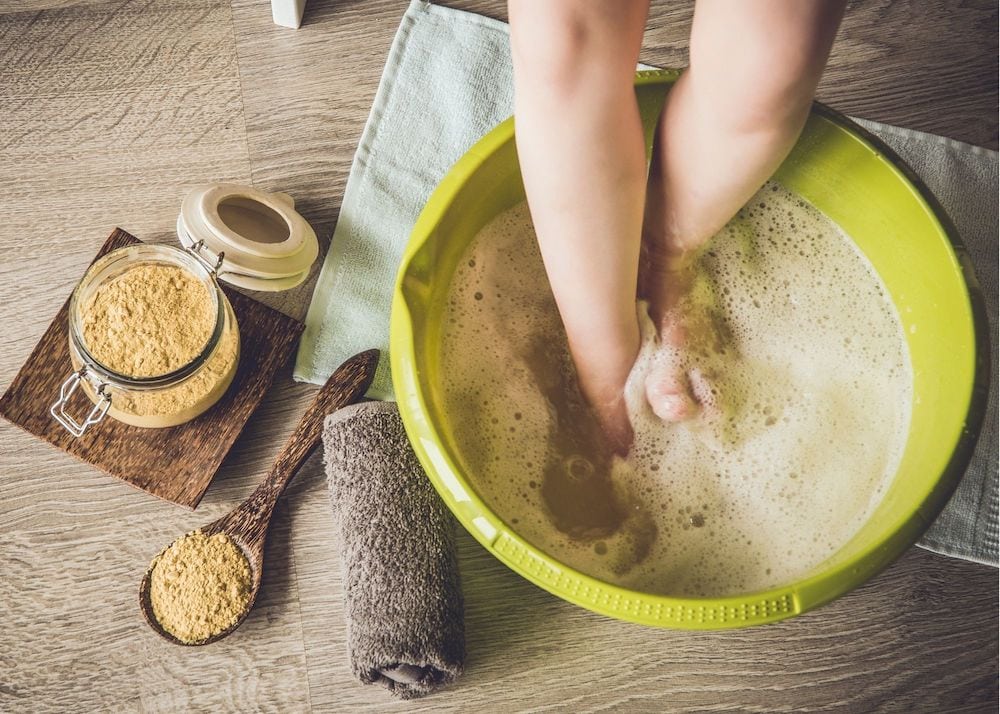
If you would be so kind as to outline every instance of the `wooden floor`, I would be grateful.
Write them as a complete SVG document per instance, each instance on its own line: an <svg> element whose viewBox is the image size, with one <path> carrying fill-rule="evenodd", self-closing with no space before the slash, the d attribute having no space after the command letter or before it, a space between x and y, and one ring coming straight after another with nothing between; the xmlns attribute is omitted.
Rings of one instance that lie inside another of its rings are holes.
<svg viewBox="0 0 1000 714"><path fill-rule="evenodd" d="M153 636L142 622L136 603L136 586L149 559L176 535L214 519L247 495L290 430L315 387L294 384L286 367L195 513L157 501L59 453L5 423L0 425L0 711L339 711L343 710L544 711L993 711L997 705L997 571L913 550L867 585L820 610L778 625L738 632L694 634L646 629L599 617L545 594L499 564L463 533L460 556L466 594L469 656L466 676L449 691L406 705L352 680L346 659L340 576L320 459L313 457L281 503L275 518L262 597L245 626L228 640L198 651L173 647ZM0 388L5 388L109 231L117 224L147 241L171 241L179 202L189 187L205 181L235 180L293 194L325 243L336 220L348 170L405 2L398 0L310 0L302 30L275 28L264 0L151 0L132 2L81 0L0 0ZM842 111L997 148L997 12L995 2L870 0L851 5L819 96ZM642 59L650 64L683 66L691 4L675 1L654 3ZM267 301L301 318L312 290L310 284ZM447 3L504 18L503 1Z"/></svg>

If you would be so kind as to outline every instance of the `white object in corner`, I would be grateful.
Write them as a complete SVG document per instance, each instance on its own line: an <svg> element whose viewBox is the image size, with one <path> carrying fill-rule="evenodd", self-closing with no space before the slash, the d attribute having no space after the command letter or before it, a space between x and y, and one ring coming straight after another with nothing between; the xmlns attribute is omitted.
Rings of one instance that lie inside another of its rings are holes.
<svg viewBox="0 0 1000 714"><path fill-rule="evenodd" d="M272 14L274 23L281 26L296 29L300 28L306 0L271 0Z"/></svg>

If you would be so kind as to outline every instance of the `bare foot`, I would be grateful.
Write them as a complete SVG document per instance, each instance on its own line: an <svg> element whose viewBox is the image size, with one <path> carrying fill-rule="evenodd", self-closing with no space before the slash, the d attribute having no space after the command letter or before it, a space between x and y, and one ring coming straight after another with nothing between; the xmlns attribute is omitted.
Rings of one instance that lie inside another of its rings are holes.
<svg viewBox="0 0 1000 714"><path fill-rule="evenodd" d="M553 448L549 462L545 464L542 493L556 528L575 538L589 539L609 536L617 531L628 516L627 508L620 500L611 478L614 455L617 450L614 438L620 439L620 443L630 444L632 435L623 400L621 407L627 432L609 433L604 423L615 424L619 405L608 402L602 415L591 407L579 389L576 374L563 346L554 340L537 340L525 353L524 358L549 406L553 420L553 429L550 435Z"/></svg>
<svg viewBox="0 0 1000 714"><path fill-rule="evenodd" d="M627 371L619 379L585 379L578 371L580 391L592 414L591 418L596 420L603 440L611 452L623 457L627 455L633 440L633 429L628 415L624 392L625 382L628 375Z"/></svg>
<svg viewBox="0 0 1000 714"><path fill-rule="evenodd" d="M695 257L685 254L665 257L644 270L642 288L644 297L649 300L650 317L658 328L660 345L658 360L646 378L645 393L651 408L663 421L676 422L690 419L702 413L716 414L722 409L717 388L719 358L733 353L730 335L718 308L712 285Z"/></svg>

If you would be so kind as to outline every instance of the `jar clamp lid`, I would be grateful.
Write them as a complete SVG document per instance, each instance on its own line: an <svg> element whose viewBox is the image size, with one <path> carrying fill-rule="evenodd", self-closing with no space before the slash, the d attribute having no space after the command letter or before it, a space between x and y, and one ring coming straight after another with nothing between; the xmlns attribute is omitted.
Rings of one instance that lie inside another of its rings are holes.
<svg viewBox="0 0 1000 714"><path fill-rule="evenodd" d="M215 266L195 252L171 246L138 243L121 247L98 258L88 269L72 294L69 302L68 331L70 355L74 370L61 385L58 398L50 407L50 415L76 438L82 436L90 425L100 423L114 406L112 391L148 391L173 387L191 376L205 364L223 335L226 317L226 300L217 285ZM81 312L83 306L100 286L126 274L134 268L149 263L158 263L181 269L195 278L208 292L214 317L214 327L201 350L189 362L162 374L138 376L124 372L119 365L109 366L98 359L84 340L84 322ZM81 385L94 405L81 421L69 413L67 404Z"/></svg>
<svg viewBox="0 0 1000 714"><path fill-rule="evenodd" d="M308 222L294 209L294 200L285 193L269 193L246 186L224 183L198 186L185 195L177 221L177 233L183 250L166 246L145 246L128 250L169 251L176 253L172 260L217 287L219 279L246 289L262 291L279 291L297 286L306 279L319 252L316 234ZM122 375L109 375L82 349L81 365L73 371L61 386L59 397L50 407L50 414L75 437L82 436L89 426L100 422L108 413L114 399L107 386L131 381ZM67 412L67 403L83 382L90 384L94 406L81 421ZM71 300L72 309L83 285L101 262L97 262L88 271ZM152 388L157 380L146 380L134 388ZM164 380L186 376L179 372L164 376ZM213 339L217 339L221 329L220 316ZM110 253L103 262L112 259Z"/></svg>
<svg viewBox="0 0 1000 714"><path fill-rule="evenodd" d="M191 190L183 200L177 223L177 234L182 245L212 265L217 265L218 278L242 288L263 291L278 291L295 287L305 280L318 254L318 242L314 230L294 208L294 200L285 193L269 193L247 186L223 183L198 186Z"/></svg>

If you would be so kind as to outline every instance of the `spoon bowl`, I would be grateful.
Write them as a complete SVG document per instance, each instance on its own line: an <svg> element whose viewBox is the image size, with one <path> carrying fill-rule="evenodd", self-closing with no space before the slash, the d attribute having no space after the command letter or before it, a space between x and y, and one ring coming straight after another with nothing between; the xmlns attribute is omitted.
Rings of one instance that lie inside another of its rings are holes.
<svg viewBox="0 0 1000 714"><path fill-rule="evenodd" d="M236 621L224 630L208 638L191 642L182 641L164 629L155 616L152 606L150 590L153 566L147 568L140 583L139 594L140 609L147 623L158 635L175 644L186 646L199 646L209 644L228 636L241 625L253 608L262 579L264 541L260 540L257 544L248 544L241 535L226 529L223 523L236 512L234 511L199 530L207 536L219 533L227 533L246 559L250 570L250 595L244 610ZM172 543L159 553L162 555Z"/></svg>
<svg viewBox="0 0 1000 714"><path fill-rule="evenodd" d="M319 443L324 420L327 415L363 396L373 378L380 351L372 349L351 357L334 372L317 394L276 459L269 474L246 500L230 512L199 530L207 536L224 533L235 543L247 560L251 573L249 599L239 618L223 631L202 640L186 643L165 630L154 614L150 595L153 564L146 570L139 587L139 607L146 621L156 634L175 644L189 646L201 646L215 642L229 635L239 627L252 609L261 585L264 562L264 548L271 516L278 498L291 479Z"/></svg>

